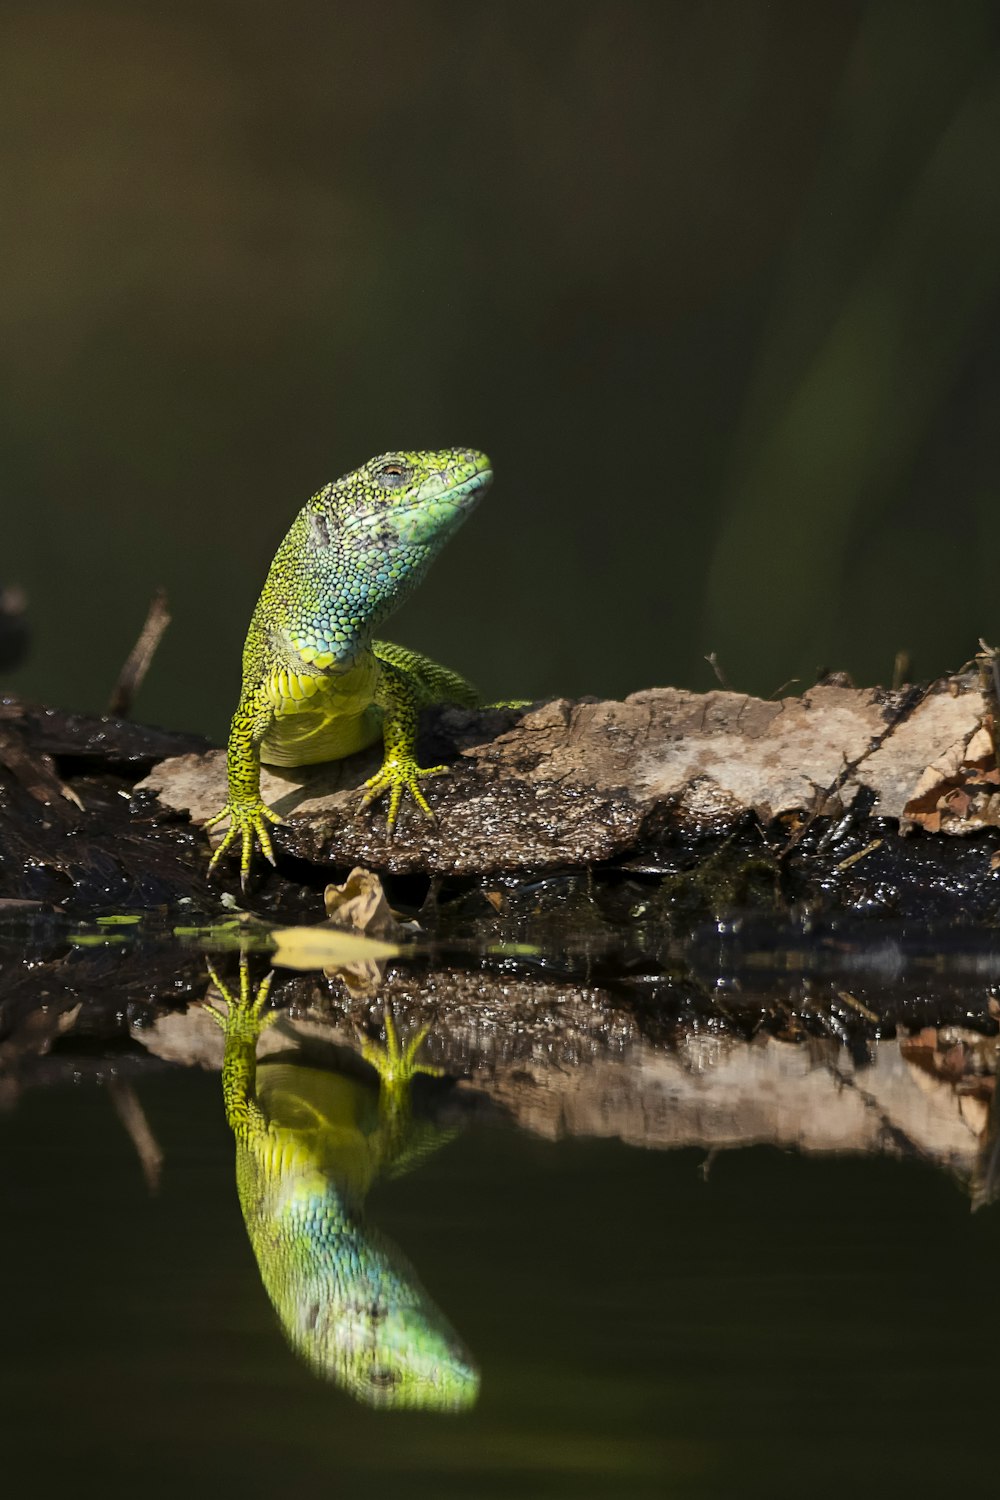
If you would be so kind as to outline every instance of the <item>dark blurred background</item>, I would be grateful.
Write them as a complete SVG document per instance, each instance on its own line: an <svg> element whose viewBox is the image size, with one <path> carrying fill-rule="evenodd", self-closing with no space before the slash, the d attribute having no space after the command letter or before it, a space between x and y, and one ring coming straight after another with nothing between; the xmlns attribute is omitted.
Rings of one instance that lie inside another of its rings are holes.
<svg viewBox="0 0 1000 1500"><path fill-rule="evenodd" d="M655 684L716 685L704 654L714 651L733 686L766 694L823 666L886 682L902 648L921 677L962 663L981 635L1000 637L992 526L1000 484L1000 9L994 1L857 0L371 1L270 4L203 0L7 4L0 9L0 159L4 194L0 291L0 583L22 585L31 600L33 654L9 681L20 692L66 706L102 708L156 584L167 587L175 617L137 706L139 717L223 735L237 687L241 639L272 552L296 510L320 484L388 447L476 444L495 458L495 490L386 633L444 659L494 695L616 694Z"/></svg>

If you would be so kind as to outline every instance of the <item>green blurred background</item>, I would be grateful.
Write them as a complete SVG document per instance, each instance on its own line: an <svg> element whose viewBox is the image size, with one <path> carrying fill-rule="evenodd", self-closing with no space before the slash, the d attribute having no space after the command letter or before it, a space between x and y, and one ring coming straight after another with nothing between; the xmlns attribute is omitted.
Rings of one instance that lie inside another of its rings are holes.
<svg viewBox="0 0 1000 1500"><path fill-rule="evenodd" d="M156 584L166 585L175 618L136 709L142 718L223 734L236 691L241 638L272 552L296 509L322 483L387 447L482 445L496 462L495 490L388 632L468 673L491 695L620 694L652 684L716 685L704 654L715 651L732 685L765 694L827 666L885 682L903 648L920 676L958 665L1000 628L992 548L1000 467L1000 9L993 0L776 0L589 0L258 3L209 0L5 3L0 11L0 154L4 204L0 288L0 579L28 590L35 636L31 658L10 685L60 705L102 708Z"/></svg>

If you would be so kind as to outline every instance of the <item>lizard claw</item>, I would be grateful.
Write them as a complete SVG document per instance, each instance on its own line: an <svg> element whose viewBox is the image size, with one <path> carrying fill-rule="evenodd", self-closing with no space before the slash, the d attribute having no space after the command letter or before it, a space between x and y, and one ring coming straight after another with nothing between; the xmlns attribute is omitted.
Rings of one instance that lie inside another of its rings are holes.
<svg viewBox="0 0 1000 1500"><path fill-rule="evenodd" d="M386 824L390 836L395 828L404 791L408 792L428 819L434 820L435 815L419 787L418 779L445 774L450 769L446 764L421 769L412 758L392 757L385 760L377 773L365 782L365 790L359 806L359 812L364 810L388 791L389 807Z"/></svg>
<svg viewBox="0 0 1000 1500"><path fill-rule="evenodd" d="M227 1010L221 1011L206 1000L202 1002L202 1007L228 1036L239 1035L254 1041L259 1034L278 1019L279 1011L264 1011L275 975L270 971L253 991L248 958L245 952L240 955L240 978L239 997L234 996L231 990L221 979L210 961L206 959L206 965L211 982L225 1004Z"/></svg>
<svg viewBox="0 0 1000 1500"><path fill-rule="evenodd" d="M420 1028L404 1047L400 1045L399 1036L391 1011L387 1008L384 1013L385 1045L365 1040L362 1045L362 1057L375 1068L383 1085L391 1091L404 1088L417 1073L440 1078L444 1071L436 1066L416 1062L416 1056L430 1029L426 1024Z"/></svg>
<svg viewBox="0 0 1000 1500"><path fill-rule="evenodd" d="M239 840L241 848L240 868L242 889L247 889L256 845L271 865L275 865L275 857L268 824L281 824L282 819L260 800L256 803L235 803L229 800L219 813L207 820L204 826L209 829L229 817L230 826L210 859L208 870L210 877L227 851Z"/></svg>

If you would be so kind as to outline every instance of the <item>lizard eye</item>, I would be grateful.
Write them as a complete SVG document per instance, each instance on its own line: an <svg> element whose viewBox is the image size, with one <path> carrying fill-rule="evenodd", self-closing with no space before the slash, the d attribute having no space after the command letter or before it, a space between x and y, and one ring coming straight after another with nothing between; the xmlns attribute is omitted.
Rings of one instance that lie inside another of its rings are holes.
<svg viewBox="0 0 1000 1500"><path fill-rule="evenodd" d="M403 487L409 480L412 472L409 466L397 461L393 460L382 464L377 472L378 481L384 489L397 489Z"/></svg>

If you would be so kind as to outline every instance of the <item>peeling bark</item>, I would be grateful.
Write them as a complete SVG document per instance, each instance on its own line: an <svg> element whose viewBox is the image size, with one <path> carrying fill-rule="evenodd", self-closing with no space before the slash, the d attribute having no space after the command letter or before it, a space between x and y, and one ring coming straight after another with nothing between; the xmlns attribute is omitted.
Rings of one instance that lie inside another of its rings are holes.
<svg viewBox="0 0 1000 1500"><path fill-rule="evenodd" d="M450 760L451 772L426 783L434 821L405 801L394 838L389 838L380 806L359 814L360 788L379 763L377 750L324 766L263 771L262 794L285 821L277 831L278 872L260 865L254 900L265 911L298 898L303 880L319 883L358 864L387 875L477 882L609 869L676 880L689 907L708 914L750 906L780 909L805 901L820 909L995 921L1000 906L1000 785L992 739L992 702L971 674L914 689L855 689L833 680L776 703L726 691L645 690L622 701L556 700L520 709L430 709L423 718L422 763ZM225 799L225 755L195 740L117 721L56 713L0 702L0 897L162 905L184 897L202 907L214 906L219 888L205 880L207 840L198 829ZM235 866L222 870L222 889L234 885Z"/></svg>
<svg viewBox="0 0 1000 1500"><path fill-rule="evenodd" d="M983 695L972 678L958 678L921 690L858 689L821 684L800 697L771 702L729 692L698 694L672 689L638 691L623 702L554 700L520 711L443 709L428 716L427 752L434 760L451 750L453 772L428 784L436 821L428 824L411 805L391 841L377 812L357 817L358 787L377 765L376 753L316 768L263 769L262 795L287 821L281 843L292 852L319 864L359 863L391 873L425 872L472 876L619 861L665 841L727 835L751 815L762 827L797 818L839 818L863 802L865 817L894 821L903 830L927 822L928 809L941 807L940 831L961 834L1000 823L1000 799ZM143 783L167 806L203 823L226 797L222 751L164 761ZM959 785L968 795L959 809L954 794Z"/></svg>

